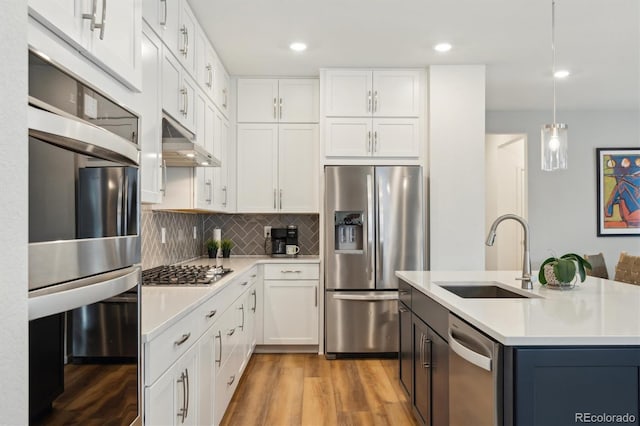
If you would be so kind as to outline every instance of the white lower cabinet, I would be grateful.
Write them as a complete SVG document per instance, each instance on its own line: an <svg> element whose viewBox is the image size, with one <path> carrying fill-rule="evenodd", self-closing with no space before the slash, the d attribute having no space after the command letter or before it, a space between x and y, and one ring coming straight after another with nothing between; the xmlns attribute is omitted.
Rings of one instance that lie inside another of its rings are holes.
<svg viewBox="0 0 640 426"><path fill-rule="evenodd" d="M318 332L319 268L318 264L266 264L264 271L264 292L263 343L268 345L273 344L300 345L313 345L318 344Z"/></svg>
<svg viewBox="0 0 640 426"><path fill-rule="evenodd" d="M198 353L194 345L182 355L155 383L145 389L145 397L146 409L145 425L194 425L199 424L197 420L198 410L198 399L193 397L196 393L199 378L198 367Z"/></svg>
<svg viewBox="0 0 640 426"><path fill-rule="evenodd" d="M251 355L255 339L257 304L257 266L237 277L220 292L213 296L155 338L145 344L145 425L219 425Z"/></svg>

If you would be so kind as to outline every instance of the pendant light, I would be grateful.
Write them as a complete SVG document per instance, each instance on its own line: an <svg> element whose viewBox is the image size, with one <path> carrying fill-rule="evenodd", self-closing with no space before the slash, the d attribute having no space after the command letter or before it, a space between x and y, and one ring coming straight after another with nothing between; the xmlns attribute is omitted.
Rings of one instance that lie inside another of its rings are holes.
<svg viewBox="0 0 640 426"><path fill-rule="evenodd" d="M542 170L549 171L568 168L568 139L567 134L568 126L563 123L557 123L556 118L556 107L555 46L555 0L552 0L552 15L551 36L552 58L553 96L553 123L544 125L541 131L541 166Z"/></svg>

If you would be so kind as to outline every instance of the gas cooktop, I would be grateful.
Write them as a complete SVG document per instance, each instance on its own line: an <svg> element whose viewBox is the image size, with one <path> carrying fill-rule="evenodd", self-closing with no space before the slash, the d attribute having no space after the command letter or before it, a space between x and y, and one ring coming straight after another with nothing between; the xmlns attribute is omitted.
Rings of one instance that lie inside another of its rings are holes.
<svg viewBox="0 0 640 426"><path fill-rule="evenodd" d="M142 285L167 286L206 286L211 285L218 281L226 274L233 272L233 270L219 266L212 266L195 265L191 266L160 266L142 271Z"/></svg>

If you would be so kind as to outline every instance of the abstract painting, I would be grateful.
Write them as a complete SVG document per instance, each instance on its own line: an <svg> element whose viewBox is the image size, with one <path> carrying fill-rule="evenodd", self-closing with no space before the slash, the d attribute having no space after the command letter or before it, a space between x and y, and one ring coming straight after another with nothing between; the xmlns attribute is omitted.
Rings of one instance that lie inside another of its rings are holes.
<svg viewBox="0 0 640 426"><path fill-rule="evenodd" d="M640 149L632 148L596 148L597 166L598 192L598 236L623 236L640 235Z"/></svg>

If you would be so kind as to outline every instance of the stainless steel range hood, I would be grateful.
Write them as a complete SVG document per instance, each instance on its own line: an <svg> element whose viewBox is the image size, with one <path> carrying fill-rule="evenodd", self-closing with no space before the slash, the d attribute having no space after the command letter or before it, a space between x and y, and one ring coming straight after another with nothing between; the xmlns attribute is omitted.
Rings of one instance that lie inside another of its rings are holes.
<svg viewBox="0 0 640 426"><path fill-rule="evenodd" d="M222 163L203 147L195 143L195 135L181 125L167 114L163 113L162 126L162 136L163 158L167 166L180 167L220 167Z"/></svg>

